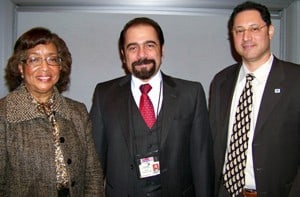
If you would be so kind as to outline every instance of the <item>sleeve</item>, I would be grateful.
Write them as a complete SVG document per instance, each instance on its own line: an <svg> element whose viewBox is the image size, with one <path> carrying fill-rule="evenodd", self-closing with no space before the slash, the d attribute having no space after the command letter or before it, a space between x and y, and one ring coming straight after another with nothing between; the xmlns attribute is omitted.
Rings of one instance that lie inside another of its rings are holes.
<svg viewBox="0 0 300 197"><path fill-rule="evenodd" d="M105 177L106 171L106 159L107 145L105 136L103 120L101 108L101 103L100 105L101 100L100 96L100 92L99 88L96 87L93 98L92 106L90 112L90 116L92 123L92 132L95 145L97 154L98 154L102 167L104 175Z"/></svg>
<svg viewBox="0 0 300 197"><path fill-rule="evenodd" d="M6 176L7 178L6 171L7 155L6 146L5 132L6 133L4 117L1 112L0 115L0 159L1 157L0 162L0 196L6 196ZM2 110L1 108L0 111ZM0 107L2 107L1 105Z"/></svg>
<svg viewBox="0 0 300 197"><path fill-rule="evenodd" d="M300 192L300 166L298 166L298 169L296 177L293 182L289 196L290 197L298 197Z"/></svg>
<svg viewBox="0 0 300 197"><path fill-rule="evenodd" d="M211 135L210 126L207 107L205 94L203 88L200 83L197 89L196 107L194 117L192 129L191 144L191 157L192 161L193 177L195 186L196 196L201 197L213 196L213 170L214 172L213 160L212 139Z"/></svg>
<svg viewBox="0 0 300 197"><path fill-rule="evenodd" d="M104 191L103 174L100 162L98 156L96 152L95 146L92 135L92 128L91 121L89 118L87 111L86 112L85 116L86 122L86 139L87 153L86 162L85 183L85 196L102 196L104 195Z"/></svg>

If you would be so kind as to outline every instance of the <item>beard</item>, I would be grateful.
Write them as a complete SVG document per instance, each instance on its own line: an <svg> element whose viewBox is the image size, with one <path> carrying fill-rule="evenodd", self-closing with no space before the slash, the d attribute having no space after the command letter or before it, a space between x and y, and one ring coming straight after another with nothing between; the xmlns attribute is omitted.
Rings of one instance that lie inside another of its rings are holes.
<svg viewBox="0 0 300 197"><path fill-rule="evenodd" d="M155 60L151 59L140 59L140 60L133 62L131 66L132 66L132 74L136 77L142 80L146 80L151 78L155 73L156 69L156 64ZM139 70L136 69L136 65L137 66L145 64L152 64L152 68L151 66L149 70L148 69L144 67Z"/></svg>

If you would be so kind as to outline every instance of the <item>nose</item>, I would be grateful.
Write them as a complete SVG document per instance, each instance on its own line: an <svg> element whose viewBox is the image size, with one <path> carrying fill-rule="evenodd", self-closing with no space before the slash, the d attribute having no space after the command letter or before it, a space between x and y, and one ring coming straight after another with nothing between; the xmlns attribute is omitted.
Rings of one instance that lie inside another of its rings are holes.
<svg viewBox="0 0 300 197"><path fill-rule="evenodd" d="M41 62L40 67L43 69L47 69L49 65L50 64L48 64L46 59L42 59Z"/></svg>
<svg viewBox="0 0 300 197"><path fill-rule="evenodd" d="M246 41L251 39L252 38L252 34L251 33L248 29L244 31L243 36L243 40Z"/></svg>
<svg viewBox="0 0 300 197"><path fill-rule="evenodd" d="M138 57L141 58L145 57L146 55L146 51L144 47L139 47L138 52Z"/></svg>

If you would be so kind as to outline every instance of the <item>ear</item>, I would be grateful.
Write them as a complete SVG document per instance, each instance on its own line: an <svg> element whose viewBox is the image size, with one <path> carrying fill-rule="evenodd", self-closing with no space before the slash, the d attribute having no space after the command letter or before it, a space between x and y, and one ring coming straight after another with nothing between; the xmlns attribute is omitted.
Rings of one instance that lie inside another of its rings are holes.
<svg viewBox="0 0 300 197"><path fill-rule="evenodd" d="M162 45L161 54L162 57L164 57L164 47L165 49L164 45Z"/></svg>
<svg viewBox="0 0 300 197"><path fill-rule="evenodd" d="M268 29L269 37L269 38L271 41L275 33L275 27L271 24Z"/></svg>
<svg viewBox="0 0 300 197"><path fill-rule="evenodd" d="M124 63L125 65L126 61L125 58L126 60L125 56L124 51L123 49L120 50L120 54L121 58L120 56L122 63Z"/></svg>
<svg viewBox="0 0 300 197"><path fill-rule="evenodd" d="M23 70L23 66L24 65L20 64L18 65L18 69L21 75L21 78L24 78Z"/></svg>

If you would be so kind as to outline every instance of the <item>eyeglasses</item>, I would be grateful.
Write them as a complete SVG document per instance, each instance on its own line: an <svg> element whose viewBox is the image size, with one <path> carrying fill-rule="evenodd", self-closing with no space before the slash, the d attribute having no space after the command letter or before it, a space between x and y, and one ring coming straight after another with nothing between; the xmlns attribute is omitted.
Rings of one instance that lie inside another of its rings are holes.
<svg viewBox="0 0 300 197"><path fill-rule="evenodd" d="M27 57L28 58L22 60L22 62L29 66L36 67L40 66L43 62L44 59L46 61L48 65L53 66L59 66L62 61L63 60L59 57L55 56L49 56L43 59L42 57L38 56L31 56Z"/></svg>
<svg viewBox="0 0 300 197"><path fill-rule="evenodd" d="M247 28L241 27L237 27L233 28L233 33L235 33L237 35L242 35L247 31L248 31L253 34L258 33L262 30L261 29L267 26L267 24L261 25L261 26L256 24L252 24L254 25L251 25Z"/></svg>

